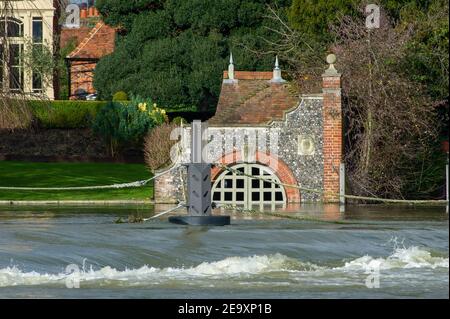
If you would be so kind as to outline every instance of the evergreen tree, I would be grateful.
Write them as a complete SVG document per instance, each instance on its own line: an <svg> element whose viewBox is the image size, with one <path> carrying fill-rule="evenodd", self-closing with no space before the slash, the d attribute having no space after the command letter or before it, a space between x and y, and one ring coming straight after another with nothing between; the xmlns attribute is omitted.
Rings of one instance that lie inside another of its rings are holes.
<svg viewBox="0 0 450 319"><path fill-rule="evenodd" d="M266 45L263 39L269 39L275 35L266 28L271 22L265 18L267 4L284 8L291 4L289 0L164 0L147 1L143 0L126 1L116 0L99 0L96 5L105 17L105 22L119 28L119 35L114 53L102 59L97 66L94 85L103 98L109 98L117 91L123 90L128 93L151 98L164 107L195 106L202 110L215 107L220 91L222 72L227 67L229 52L233 52L237 68L249 70L271 70L274 56L257 57L244 47L259 50Z"/></svg>

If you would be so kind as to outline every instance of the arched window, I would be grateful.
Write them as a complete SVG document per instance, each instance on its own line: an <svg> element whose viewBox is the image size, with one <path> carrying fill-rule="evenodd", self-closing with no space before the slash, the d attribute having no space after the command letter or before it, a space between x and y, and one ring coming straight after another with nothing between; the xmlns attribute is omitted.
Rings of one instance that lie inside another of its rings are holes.
<svg viewBox="0 0 450 319"><path fill-rule="evenodd" d="M10 17L0 17L0 37L4 37L6 33L7 38L8 37L23 37L23 22L18 19Z"/></svg>
<svg viewBox="0 0 450 319"><path fill-rule="evenodd" d="M212 190L213 201L217 203L223 204L242 205L247 207L256 206L263 206L267 205L274 206L282 206L286 204L287 200L286 193L284 187L280 185L280 180L269 167L257 164L238 164L233 167L233 169L242 173L256 177L254 178L227 171L223 172L215 181Z"/></svg>
<svg viewBox="0 0 450 319"><path fill-rule="evenodd" d="M19 92L23 91L24 83L24 71L22 58L24 47L23 39L24 33L24 29L23 22L19 19L11 17L0 17L0 51L1 55L0 60L0 73L1 71L0 79L1 81L0 86L0 90L4 90L12 92ZM11 42L7 40L11 38Z"/></svg>

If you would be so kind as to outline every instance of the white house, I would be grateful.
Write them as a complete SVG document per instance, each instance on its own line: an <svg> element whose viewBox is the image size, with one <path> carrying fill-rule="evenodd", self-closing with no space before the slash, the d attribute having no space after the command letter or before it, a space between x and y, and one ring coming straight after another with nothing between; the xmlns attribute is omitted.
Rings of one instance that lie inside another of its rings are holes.
<svg viewBox="0 0 450 319"><path fill-rule="evenodd" d="M54 52L54 36L57 24L55 17L57 13L58 1L50 0L17 0L3 1L0 1L0 92L8 94L21 93L29 94L30 98L37 97L54 99L54 91L53 76L49 73L44 75L37 71L34 71L32 65L29 61L31 46L35 49L44 46L50 49L50 52Z"/></svg>

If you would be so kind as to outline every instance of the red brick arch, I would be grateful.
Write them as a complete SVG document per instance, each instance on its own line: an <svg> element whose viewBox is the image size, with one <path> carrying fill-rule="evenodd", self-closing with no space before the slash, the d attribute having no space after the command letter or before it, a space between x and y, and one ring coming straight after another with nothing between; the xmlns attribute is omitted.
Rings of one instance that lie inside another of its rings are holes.
<svg viewBox="0 0 450 319"><path fill-rule="evenodd" d="M256 160L255 164L259 164L267 167L271 169L280 180L284 184L294 185L298 185L297 181L294 175L291 170L284 161L280 159L276 156L261 152L257 150L256 156ZM237 164L244 163L241 152L235 150L234 152L224 155L218 162L225 165L230 166ZM285 187L286 194L288 203L300 203L301 197L299 189L290 187ZM212 180L215 181L223 170L219 167L214 167L212 170Z"/></svg>

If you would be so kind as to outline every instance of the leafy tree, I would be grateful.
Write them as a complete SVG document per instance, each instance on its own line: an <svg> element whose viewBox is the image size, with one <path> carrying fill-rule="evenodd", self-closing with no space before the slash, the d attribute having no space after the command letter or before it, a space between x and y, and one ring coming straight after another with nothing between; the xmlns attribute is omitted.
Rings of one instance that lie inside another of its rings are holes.
<svg viewBox="0 0 450 319"><path fill-rule="evenodd" d="M297 31L317 40L325 41L329 42L333 39L329 31L329 26L337 22L339 17L343 15L352 15L356 14L355 7L357 0L293 0L293 1L288 14L290 25Z"/></svg>
<svg viewBox="0 0 450 319"><path fill-rule="evenodd" d="M367 30L364 25L363 4L356 7L356 13L339 17L328 27L333 37L318 33L314 36L308 36L308 28L290 26L280 16L272 15L277 22L278 32L282 37L274 44L289 64L291 73L303 92L308 88L307 78L315 77L314 82L319 83L324 63L324 48L335 52L338 58L336 68L343 73L343 92L345 122L346 148L345 160L347 165L349 187L353 194L385 197L434 198L440 196L439 189L443 183L442 169L446 158L439 149L439 132L446 121L437 117L435 105L439 95L445 99L448 79L448 8L441 0L435 0L428 4L417 1L405 1L403 7L391 6L388 11L395 12L392 19L387 12L382 12L384 17L380 29ZM436 87L442 90L442 94L432 94L431 83L434 74L442 74L440 79L435 75ZM293 59L286 59L290 55Z"/></svg>
<svg viewBox="0 0 450 319"><path fill-rule="evenodd" d="M425 85L429 94L433 99L438 101L448 99L449 91L449 61L448 57L449 51L449 2L446 0L433 0L425 10L419 5L414 3L403 8L400 13L401 16L402 26L412 25L414 32L413 40L408 43L408 56L405 60L405 64L404 68L410 72L412 79Z"/></svg>
<svg viewBox="0 0 450 319"><path fill-rule="evenodd" d="M136 94L150 98L167 107L188 106L198 106L202 111L215 106L220 90L222 72L227 66L230 48L234 55L237 68L249 70L271 70L273 63L273 56L254 56L246 48L258 49L266 45L263 39L276 36L265 27L272 23L264 18L267 4L285 7L290 4L290 0L219 0L215 1L201 0L131 1L99 0L97 6L104 16L107 23L120 28L121 34L118 39L115 52L100 61L96 70L94 84L102 98L110 98L115 91L123 90L130 94Z"/></svg>

